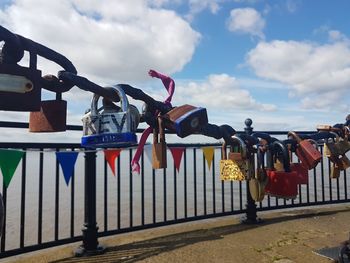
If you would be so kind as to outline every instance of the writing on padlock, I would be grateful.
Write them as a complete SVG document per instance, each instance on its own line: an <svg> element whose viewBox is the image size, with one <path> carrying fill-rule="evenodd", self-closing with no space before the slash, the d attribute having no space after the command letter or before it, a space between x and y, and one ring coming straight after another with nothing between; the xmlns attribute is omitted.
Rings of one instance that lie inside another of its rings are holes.
<svg viewBox="0 0 350 263"><path fill-rule="evenodd" d="M123 147L135 144L137 143L136 131L139 121L139 113L136 107L132 105L130 105L123 89L118 86L106 87L109 89L113 89L118 95L120 99L120 107L105 98L104 97L102 107L98 109L98 101L101 95L94 94L91 105L91 110L84 115L82 119L83 125L83 136L81 142L82 146L95 148L98 147Z"/></svg>

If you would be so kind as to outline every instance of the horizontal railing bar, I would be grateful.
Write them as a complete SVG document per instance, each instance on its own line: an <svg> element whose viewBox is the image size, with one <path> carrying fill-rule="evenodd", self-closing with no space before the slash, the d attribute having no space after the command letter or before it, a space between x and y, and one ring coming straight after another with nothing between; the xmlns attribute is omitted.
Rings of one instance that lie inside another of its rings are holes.
<svg viewBox="0 0 350 263"><path fill-rule="evenodd" d="M29 123L25 122L20 122L4 121L0 121L0 128L29 128ZM285 135L290 131L255 131L254 129L254 133L267 133L271 135ZM83 129L82 125L66 125L66 129L69 131L82 131ZM295 131L299 134L304 135L302 134L307 134L316 133L316 131ZM175 134L175 132L172 132L166 129L165 133L170 134ZM143 129L137 129L136 133L141 133L145 130ZM236 131L238 135L239 134L246 133L243 131ZM192 134L195 135L201 135L199 134Z"/></svg>
<svg viewBox="0 0 350 263"><path fill-rule="evenodd" d="M82 241L82 236L77 236L77 237L62 239L55 241L51 241L43 243L36 245L26 246L22 248L9 250L0 253L0 258L10 257L12 256L16 256L20 254L36 251L40 249L44 249L54 247L61 245L63 245L80 241Z"/></svg>

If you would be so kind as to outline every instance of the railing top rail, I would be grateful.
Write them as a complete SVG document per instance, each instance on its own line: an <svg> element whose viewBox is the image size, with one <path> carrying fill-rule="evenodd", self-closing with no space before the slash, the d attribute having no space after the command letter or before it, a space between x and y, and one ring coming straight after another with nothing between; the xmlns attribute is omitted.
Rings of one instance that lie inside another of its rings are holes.
<svg viewBox="0 0 350 263"><path fill-rule="evenodd" d="M0 121L0 128L29 128L29 123L25 122L20 122L4 121ZM255 133L259 133L262 132L267 133L273 135L285 135L290 131L256 131L254 130ZM67 130L74 131L81 131L83 130L82 125L67 125ZM316 131L295 131L299 134L306 134L315 133L318 131L314 130ZM137 133L141 133L145 129L137 129ZM175 132L166 131L166 133L171 134L175 134ZM243 131L237 131L238 134L242 133L246 133Z"/></svg>

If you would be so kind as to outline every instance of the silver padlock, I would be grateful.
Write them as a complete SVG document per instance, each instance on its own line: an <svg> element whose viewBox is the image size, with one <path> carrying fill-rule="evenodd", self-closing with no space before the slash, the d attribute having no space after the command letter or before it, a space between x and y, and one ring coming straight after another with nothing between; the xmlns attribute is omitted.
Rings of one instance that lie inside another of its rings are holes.
<svg viewBox="0 0 350 263"><path fill-rule="evenodd" d="M116 105L108 99L103 98L103 106L98 109L98 102L101 95L94 94L91 105L91 110L84 115L82 119L83 125L83 136L81 142L82 146L95 148L100 147L126 147L137 143L136 131L140 118L139 112L134 105L130 105L124 91L118 85L113 87L106 87L109 89L113 89L118 95L120 99L120 107Z"/></svg>

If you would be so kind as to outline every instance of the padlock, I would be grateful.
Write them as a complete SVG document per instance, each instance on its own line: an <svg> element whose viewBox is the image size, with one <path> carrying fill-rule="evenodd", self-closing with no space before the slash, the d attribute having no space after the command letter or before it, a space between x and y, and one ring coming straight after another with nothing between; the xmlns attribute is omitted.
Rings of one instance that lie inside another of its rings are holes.
<svg viewBox="0 0 350 263"><path fill-rule="evenodd" d="M237 136L233 136L230 138L229 145L231 146L229 155L227 157L227 145L225 141L222 146L222 160L220 160L220 176L221 180L229 181L233 180L242 181L246 179L249 169L248 165L249 163L247 159L247 149L246 145L242 139ZM240 152L233 152L232 146L236 145L240 147Z"/></svg>
<svg viewBox="0 0 350 263"><path fill-rule="evenodd" d="M340 173L341 169L338 167L336 163L331 163L331 169L330 178L336 179L340 177Z"/></svg>
<svg viewBox="0 0 350 263"><path fill-rule="evenodd" d="M296 146L296 142L293 140L288 139L283 141L287 146L289 154L290 164L290 169L291 171L295 171L297 174L297 183L300 184L308 184L309 178L308 174L308 170L304 164L296 162L292 162L293 156L293 152L295 152Z"/></svg>
<svg viewBox="0 0 350 263"><path fill-rule="evenodd" d="M338 145L338 147L340 155L344 155L345 154L350 150L349 133L349 127L345 126L344 126L343 130L343 134L344 134L343 138L340 138Z"/></svg>
<svg viewBox="0 0 350 263"><path fill-rule="evenodd" d="M67 106L67 102L61 99L61 93L56 93L56 100L41 101L40 106L41 104L40 111L34 111L30 112L29 121L29 132L61 132L66 130L66 120Z"/></svg>
<svg viewBox="0 0 350 263"><path fill-rule="evenodd" d="M26 67L20 66L16 64L8 64L0 63L0 110L11 111L39 111L41 106L40 104L41 100L41 71L36 68L36 63L30 63L30 68Z"/></svg>
<svg viewBox="0 0 350 263"><path fill-rule="evenodd" d="M329 158L332 163L336 165L336 167L340 170L345 170L350 167L350 161L346 155L345 154L338 157L333 156Z"/></svg>
<svg viewBox="0 0 350 263"><path fill-rule="evenodd" d="M308 174L308 170L305 166L300 163L291 163L290 166L290 170L296 172L297 176L297 183L300 184L308 184L308 178L309 178Z"/></svg>
<svg viewBox="0 0 350 263"><path fill-rule="evenodd" d="M329 132L330 135L333 135L333 137L329 138L326 139L324 143L324 155L327 157L337 157L342 154L339 145L340 138L338 134L334 132Z"/></svg>
<svg viewBox="0 0 350 263"><path fill-rule="evenodd" d="M298 182L297 178L297 174L295 171L291 171L290 166L289 156L287 147L280 141L275 141L270 144L269 149L273 153L272 156L278 154L283 158L284 171L277 171L272 167L267 167L266 170L268 178L268 182L265 188L265 192L271 196L287 199L292 199L296 198L298 191L297 186Z"/></svg>
<svg viewBox="0 0 350 263"><path fill-rule="evenodd" d="M284 166L282 162L276 157L274 161L274 169L277 171L284 171Z"/></svg>
<svg viewBox="0 0 350 263"><path fill-rule="evenodd" d="M101 95L94 94L91 105L91 110L84 115L82 119L83 125L83 136L81 142L82 146L95 148L100 147L124 147L136 144L137 142L136 130L138 125L139 115L137 108L133 106L130 106L127 98L122 88L117 85L113 87L107 87L107 89L111 89L116 92L120 99L120 107L111 103L113 102L108 103L109 99L104 99L102 107L98 109L98 101Z"/></svg>
<svg viewBox="0 0 350 263"><path fill-rule="evenodd" d="M249 192L252 198L255 202L260 202L264 199L265 193L265 188L268 182L268 179L264 164L264 152L263 147L258 147L257 156L257 166L255 176L249 179Z"/></svg>
<svg viewBox="0 0 350 263"><path fill-rule="evenodd" d="M342 170L345 170L349 168L350 166L350 161L346 155L344 153L340 159L340 161L342 165Z"/></svg>
<svg viewBox="0 0 350 263"><path fill-rule="evenodd" d="M289 132L288 133L288 137L292 136L291 137L296 140L298 144L296 150L296 154L300 160L302 164L310 170L316 167L319 162L321 161L322 157L321 153L317 150L317 143L316 146L313 145L312 140L307 139L303 140L295 133L296 132L291 131Z"/></svg>
<svg viewBox="0 0 350 263"><path fill-rule="evenodd" d="M167 147L165 137L165 130L163 125L163 121L161 117L158 117L158 127L153 128L153 135L152 156L152 165L153 169L160 169L167 168Z"/></svg>
<svg viewBox="0 0 350 263"><path fill-rule="evenodd" d="M176 107L168 112L162 116L164 121L164 127L172 131L175 131L177 135L182 138L192 134L199 133L204 126L208 124L207 112L205 108L197 107L190 105L186 104L181 106Z"/></svg>

